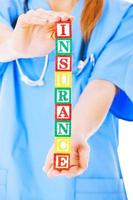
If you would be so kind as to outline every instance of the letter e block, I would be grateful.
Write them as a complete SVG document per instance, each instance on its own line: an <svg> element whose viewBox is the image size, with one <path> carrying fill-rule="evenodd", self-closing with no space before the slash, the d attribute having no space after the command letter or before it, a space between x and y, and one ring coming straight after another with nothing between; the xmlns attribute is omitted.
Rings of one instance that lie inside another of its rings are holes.
<svg viewBox="0 0 133 200"><path fill-rule="evenodd" d="M54 169L60 170L58 169L65 170L69 170L70 166L70 154L54 154Z"/></svg>

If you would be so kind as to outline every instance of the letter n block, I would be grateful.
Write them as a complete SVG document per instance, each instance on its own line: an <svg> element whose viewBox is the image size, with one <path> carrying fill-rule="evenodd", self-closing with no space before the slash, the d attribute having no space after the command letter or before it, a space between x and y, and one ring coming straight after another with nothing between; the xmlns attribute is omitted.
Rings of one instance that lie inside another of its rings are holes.
<svg viewBox="0 0 133 200"><path fill-rule="evenodd" d="M60 38L58 39L57 37L56 42L56 54L59 55L71 55L72 53L72 39L70 38L62 38L64 39Z"/></svg>
<svg viewBox="0 0 133 200"><path fill-rule="evenodd" d="M58 169L63 170L69 170L70 166L70 154L54 154L54 169L60 170Z"/></svg>
<svg viewBox="0 0 133 200"><path fill-rule="evenodd" d="M55 137L70 137L71 135L71 121L66 121L62 120L64 121L55 121Z"/></svg>

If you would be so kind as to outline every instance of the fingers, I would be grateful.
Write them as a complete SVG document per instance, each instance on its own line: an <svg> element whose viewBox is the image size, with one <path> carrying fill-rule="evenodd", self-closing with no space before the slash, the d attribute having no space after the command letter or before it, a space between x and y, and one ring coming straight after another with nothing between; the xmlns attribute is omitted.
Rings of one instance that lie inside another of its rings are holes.
<svg viewBox="0 0 133 200"><path fill-rule="evenodd" d="M60 173L63 175L69 178L77 176L82 174L88 167L89 157L90 149L88 144L86 142L86 144L79 146L77 156L73 158L72 157L71 163L78 163L74 165L71 164L71 166L69 170L68 171L64 170Z"/></svg>
<svg viewBox="0 0 133 200"><path fill-rule="evenodd" d="M18 19L19 24L20 24L25 27L31 25L45 25L49 23L54 23L60 21L65 21L69 20L73 21L73 17L66 13L62 12L47 11L43 9L39 9L35 10L31 10L29 11L25 14L20 15Z"/></svg>
<svg viewBox="0 0 133 200"><path fill-rule="evenodd" d="M87 169L88 165L89 158L90 152L90 148L88 144L87 143L83 145L84 146L79 147L79 151L80 165L80 169L82 170L83 168L83 170Z"/></svg>

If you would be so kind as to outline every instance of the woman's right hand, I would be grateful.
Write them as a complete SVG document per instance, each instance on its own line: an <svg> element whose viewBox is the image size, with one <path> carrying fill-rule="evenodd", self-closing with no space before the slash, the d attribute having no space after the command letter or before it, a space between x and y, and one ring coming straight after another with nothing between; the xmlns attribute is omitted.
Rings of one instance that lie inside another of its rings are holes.
<svg viewBox="0 0 133 200"><path fill-rule="evenodd" d="M18 54L20 58L24 58L39 57L44 56L51 52L55 47L54 34L55 36L55 22L60 21L74 20L73 19L73 17L66 13L50 11L47 11L43 9L39 9L35 10L31 10L26 13L19 16L16 26L13 32L12 33L11 40L10 40L12 48Z"/></svg>

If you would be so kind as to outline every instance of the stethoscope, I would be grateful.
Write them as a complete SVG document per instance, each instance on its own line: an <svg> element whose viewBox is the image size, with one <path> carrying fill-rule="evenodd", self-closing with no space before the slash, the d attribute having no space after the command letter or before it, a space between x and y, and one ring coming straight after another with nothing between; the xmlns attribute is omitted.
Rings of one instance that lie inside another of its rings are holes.
<svg viewBox="0 0 133 200"><path fill-rule="evenodd" d="M44 83L44 79L48 66L49 55L46 55L45 58L44 66L41 74L39 79L37 80L33 80L28 77L23 71L19 61L20 60L16 59L16 64L18 68L19 73L21 78L21 81L25 83L27 85L32 87L43 86L45 82ZM84 60L80 60L77 68L78 70L77 75L79 75L83 70L89 61L90 63L91 61L93 67L95 64L95 58L93 53L89 55L91 56L89 57L88 57L83 61Z"/></svg>

